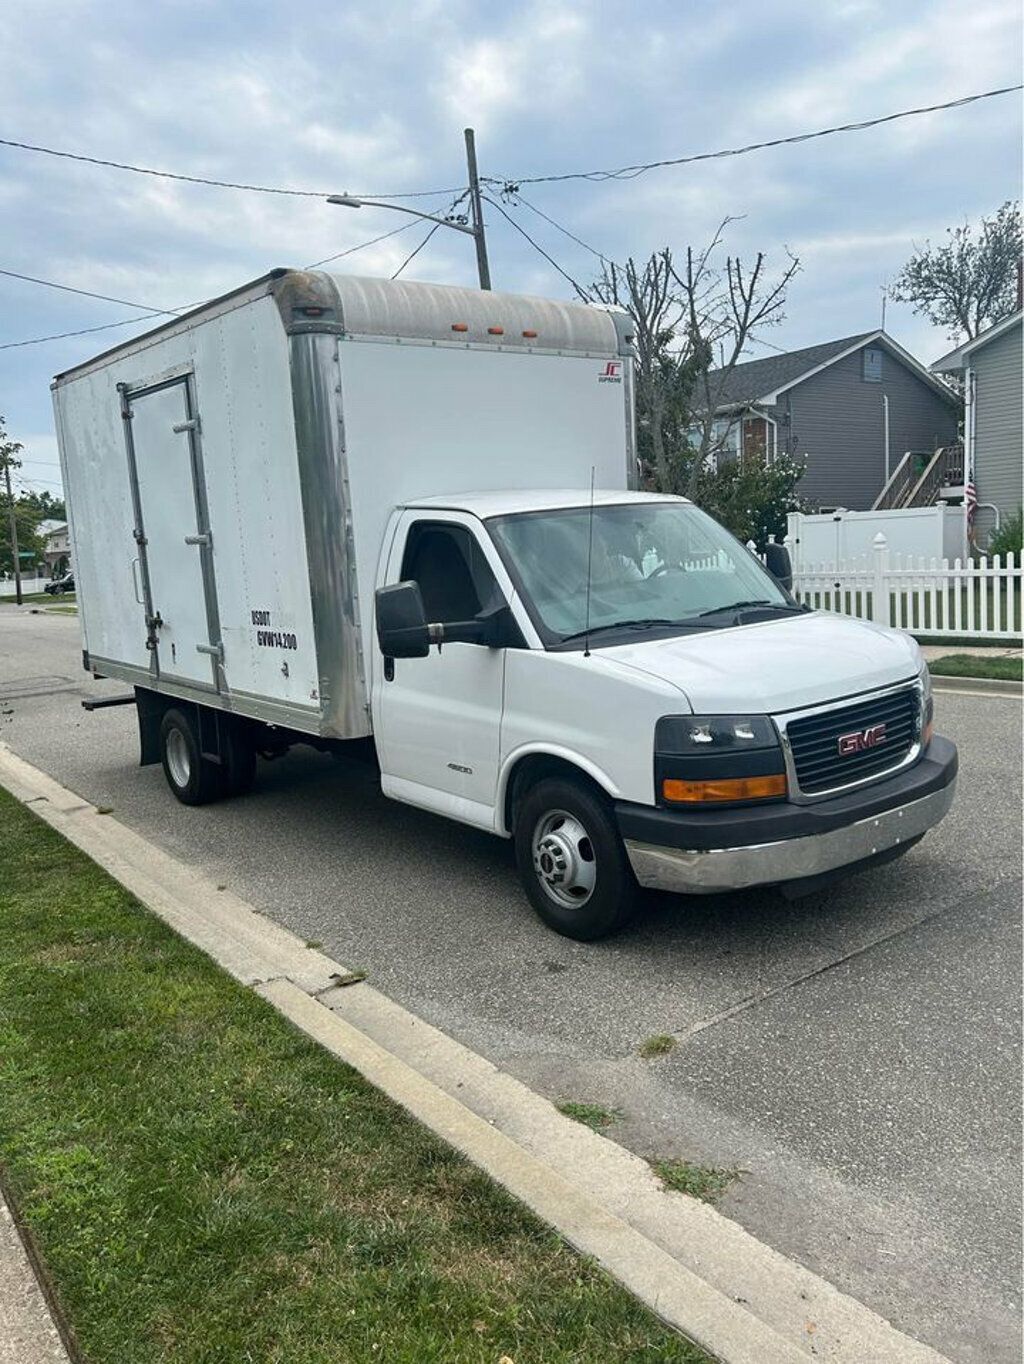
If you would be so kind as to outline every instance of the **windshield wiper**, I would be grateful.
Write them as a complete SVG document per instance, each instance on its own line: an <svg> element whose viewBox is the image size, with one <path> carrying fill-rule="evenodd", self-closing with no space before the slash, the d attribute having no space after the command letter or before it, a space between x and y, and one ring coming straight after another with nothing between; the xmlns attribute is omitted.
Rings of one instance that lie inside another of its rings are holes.
<svg viewBox="0 0 1024 1364"><path fill-rule="evenodd" d="M697 628L692 621L685 621L662 618L652 618L648 619L628 619L594 626L563 636L560 642L565 643L602 633L619 629L624 630L640 630L649 628L668 627L683 629L692 629Z"/></svg>
<svg viewBox="0 0 1024 1364"><path fill-rule="evenodd" d="M698 618L704 618L710 616L747 609L758 608L789 613L803 612L804 606L772 602L765 599L744 600L707 610L700 613Z"/></svg>

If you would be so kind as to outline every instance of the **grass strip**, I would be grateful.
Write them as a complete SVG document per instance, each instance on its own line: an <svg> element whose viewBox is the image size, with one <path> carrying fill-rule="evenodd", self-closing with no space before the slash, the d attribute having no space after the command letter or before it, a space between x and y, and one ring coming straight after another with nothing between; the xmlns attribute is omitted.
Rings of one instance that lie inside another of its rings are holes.
<svg viewBox="0 0 1024 1364"><path fill-rule="evenodd" d="M52 594L41 592L33 593L23 593L22 598L23 603L48 603L59 602L76 603L76 593ZM0 598L0 604L5 604L17 605L16 596L6 594Z"/></svg>
<svg viewBox="0 0 1024 1364"><path fill-rule="evenodd" d="M619 1110L605 1108L593 1103L564 1100L555 1105L562 1114L597 1131L607 1127L616 1121L621 1115Z"/></svg>
<svg viewBox="0 0 1024 1364"><path fill-rule="evenodd" d="M953 654L930 661L928 666L932 675L971 678L985 678L1020 682L1024 673L1021 659L1009 657L986 657L977 655Z"/></svg>
<svg viewBox="0 0 1024 1364"><path fill-rule="evenodd" d="M697 1165L681 1160L651 1160L651 1167L667 1188L714 1204L741 1172Z"/></svg>
<svg viewBox="0 0 1024 1364"><path fill-rule="evenodd" d="M88 1364L336 1364L354 1361L566 1362L613 1361L708 1364L706 1356L672 1331L487 1177L175 934L56 832L0 790L0 1160L8 1187L51 1279L63 1315Z"/></svg>

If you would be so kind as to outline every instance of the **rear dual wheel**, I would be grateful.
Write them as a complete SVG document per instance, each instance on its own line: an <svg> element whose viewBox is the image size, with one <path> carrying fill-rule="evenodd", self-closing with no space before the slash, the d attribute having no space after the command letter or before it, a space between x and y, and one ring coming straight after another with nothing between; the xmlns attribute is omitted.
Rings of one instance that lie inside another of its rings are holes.
<svg viewBox="0 0 1024 1364"><path fill-rule="evenodd" d="M525 793L517 808L514 837L518 869L528 897L541 919L559 934L582 941L592 941L619 931L631 918L637 901L637 885L607 802L592 787L570 778L552 777L540 780Z"/></svg>

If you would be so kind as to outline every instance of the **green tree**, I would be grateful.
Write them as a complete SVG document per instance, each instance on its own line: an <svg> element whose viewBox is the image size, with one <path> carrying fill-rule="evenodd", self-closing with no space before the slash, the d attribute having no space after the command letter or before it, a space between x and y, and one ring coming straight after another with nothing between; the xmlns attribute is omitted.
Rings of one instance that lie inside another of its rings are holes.
<svg viewBox="0 0 1024 1364"><path fill-rule="evenodd" d="M946 230L946 240L934 248L928 240L905 264L890 288L892 298L911 304L914 312L927 317L934 324L945 328L952 340L970 339L1013 312L1018 305L1019 272L1022 252L1022 222L1019 202L1006 201L991 218L983 218L977 230L968 223Z"/></svg>
<svg viewBox="0 0 1024 1364"><path fill-rule="evenodd" d="M36 508L26 505L24 499L12 496L8 499L7 490L10 473L22 465L18 456L23 447L21 443L10 438L6 429L4 417L0 417L0 499L3 513L0 517L0 571L13 573L15 565L11 539L11 515L12 505L20 555L20 567L31 567L43 556L43 545L37 533L38 524L42 517Z"/></svg>
<svg viewBox="0 0 1024 1364"><path fill-rule="evenodd" d="M29 491L22 494L19 500L38 511L42 520L55 520L66 521L67 517L65 500L56 497L48 491L39 492Z"/></svg>
<svg viewBox="0 0 1024 1364"><path fill-rule="evenodd" d="M726 461L718 469L704 468L699 474L694 492L694 501L745 543L753 539L762 551L771 535L781 544L787 532L787 513L807 509L796 491L804 470L804 465L783 454L769 463L759 456Z"/></svg>

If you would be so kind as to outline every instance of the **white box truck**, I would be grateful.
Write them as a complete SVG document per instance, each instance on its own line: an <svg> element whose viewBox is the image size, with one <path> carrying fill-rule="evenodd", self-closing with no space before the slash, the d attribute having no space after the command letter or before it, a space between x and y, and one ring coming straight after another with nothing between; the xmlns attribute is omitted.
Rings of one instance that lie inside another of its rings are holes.
<svg viewBox="0 0 1024 1364"><path fill-rule="evenodd" d="M929 676L912 638L871 624L801 608L787 591L784 550L766 567L688 500L636 492L630 321L618 310L446 287L281 269L56 377L52 388L77 577L86 670L132 685L144 764L161 762L175 797L193 806L247 790L258 763L302 741L323 749L370 749L386 795L514 840L524 886L536 910L553 929L585 941L614 931L629 917L639 885L697 894L773 884L799 894L836 875L906 853L951 807L958 763L954 746L932 734Z"/></svg>

